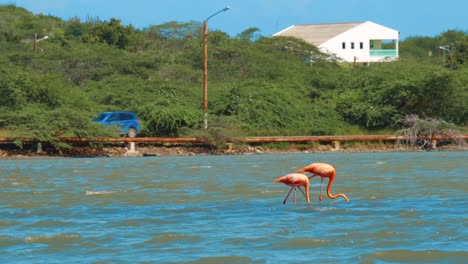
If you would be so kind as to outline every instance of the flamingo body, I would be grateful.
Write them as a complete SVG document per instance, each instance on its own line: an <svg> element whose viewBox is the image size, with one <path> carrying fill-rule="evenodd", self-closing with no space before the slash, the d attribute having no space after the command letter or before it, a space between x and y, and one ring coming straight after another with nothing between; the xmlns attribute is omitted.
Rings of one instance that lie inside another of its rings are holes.
<svg viewBox="0 0 468 264"><path fill-rule="evenodd" d="M291 187L290 191L288 193L283 202L283 204L285 204L292 190L294 190L294 205L296 201L296 188L298 188L304 195L308 203L310 203L309 190L309 178L307 175L300 173L292 173L287 175L280 177L273 181L273 183L281 182ZM300 188L300 187L304 187L305 189L305 193Z"/></svg>
<svg viewBox="0 0 468 264"><path fill-rule="evenodd" d="M302 168L295 173L299 173L308 172L312 174L313 174L310 178L317 176L321 177L321 186L319 200L322 201L322 189L324 177L329 179L327 187L327 196L332 199L337 199L335 198L341 197L347 201L345 202L349 202L349 201L348 197L344 194L340 193L335 195L331 194L331 188L336 175L336 171L334 167L332 165L325 163L313 163Z"/></svg>

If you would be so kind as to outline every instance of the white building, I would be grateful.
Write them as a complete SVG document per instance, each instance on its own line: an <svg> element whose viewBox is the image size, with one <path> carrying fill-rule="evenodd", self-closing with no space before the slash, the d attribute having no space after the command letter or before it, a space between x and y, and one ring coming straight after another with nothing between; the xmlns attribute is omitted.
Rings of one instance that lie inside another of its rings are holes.
<svg viewBox="0 0 468 264"><path fill-rule="evenodd" d="M399 37L399 31L380 25L370 21L365 22L351 23L317 24L293 25L273 35L274 36L288 36L297 38L305 41L318 47L322 52L335 54L344 61L351 62L373 62L388 61L398 59L399 53L398 47Z"/></svg>

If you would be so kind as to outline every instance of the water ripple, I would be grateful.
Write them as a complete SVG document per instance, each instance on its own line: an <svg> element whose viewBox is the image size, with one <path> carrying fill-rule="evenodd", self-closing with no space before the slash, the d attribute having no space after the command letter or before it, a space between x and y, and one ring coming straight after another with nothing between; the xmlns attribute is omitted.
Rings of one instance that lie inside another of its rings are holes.
<svg viewBox="0 0 468 264"><path fill-rule="evenodd" d="M322 239L318 239L306 237L299 237L301 238L281 239L281 241L276 241L272 243L270 245L272 249L284 249L282 250L293 249L295 250L300 249L304 249L322 247L327 245L331 243L331 241L329 240Z"/></svg>
<svg viewBox="0 0 468 264"><path fill-rule="evenodd" d="M203 240L203 238L199 236L192 236L183 234L175 233L166 233L162 234L159 234L154 236L149 240L145 241L145 244L155 244L153 243L160 244L169 244L179 242L197 242Z"/></svg>
<svg viewBox="0 0 468 264"><path fill-rule="evenodd" d="M387 262L402 263L464 263L468 258L468 252L452 252L436 250L415 251L407 250L389 250L385 251L377 251L371 254L370 258L379 260Z"/></svg>

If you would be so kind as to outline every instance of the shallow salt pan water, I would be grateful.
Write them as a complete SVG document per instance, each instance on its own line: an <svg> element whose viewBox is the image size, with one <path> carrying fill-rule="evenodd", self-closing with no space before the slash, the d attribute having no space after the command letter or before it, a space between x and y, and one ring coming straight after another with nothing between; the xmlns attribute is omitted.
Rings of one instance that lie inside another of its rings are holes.
<svg viewBox="0 0 468 264"><path fill-rule="evenodd" d="M465 263L468 258L467 198L468 152L418 152L414 153L348 153L217 156L63 159L0 160L0 263L316 263ZM338 173L331 193L346 193L350 200L348 204L342 199L318 201L320 178L311 178L311 205L307 204L299 192L295 206L289 201L285 206L281 202L290 188L282 184L271 184L276 177L287 174L313 162L333 163Z"/></svg>

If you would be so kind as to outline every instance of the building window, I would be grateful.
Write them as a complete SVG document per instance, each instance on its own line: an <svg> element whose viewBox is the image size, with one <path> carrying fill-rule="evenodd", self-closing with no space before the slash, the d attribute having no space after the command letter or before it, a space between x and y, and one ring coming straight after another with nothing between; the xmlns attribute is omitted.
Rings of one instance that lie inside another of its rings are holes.
<svg viewBox="0 0 468 264"><path fill-rule="evenodd" d="M351 49L354 49L354 42L351 42Z"/></svg>
<svg viewBox="0 0 468 264"><path fill-rule="evenodd" d="M364 47L363 42L360 42L360 49L363 49Z"/></svg>
<svg viewBox="0 0 468 264"><path fill-rule="evenodd" d="M374 41L372 40L370 40L370 48L373 48L374 46Z"/></svg>
<svg viewBox="0 0 468 264"><path fill-rule="evenodd" d="M342 49L346 49L346 43L344 42L342 42Z"/></svg>

